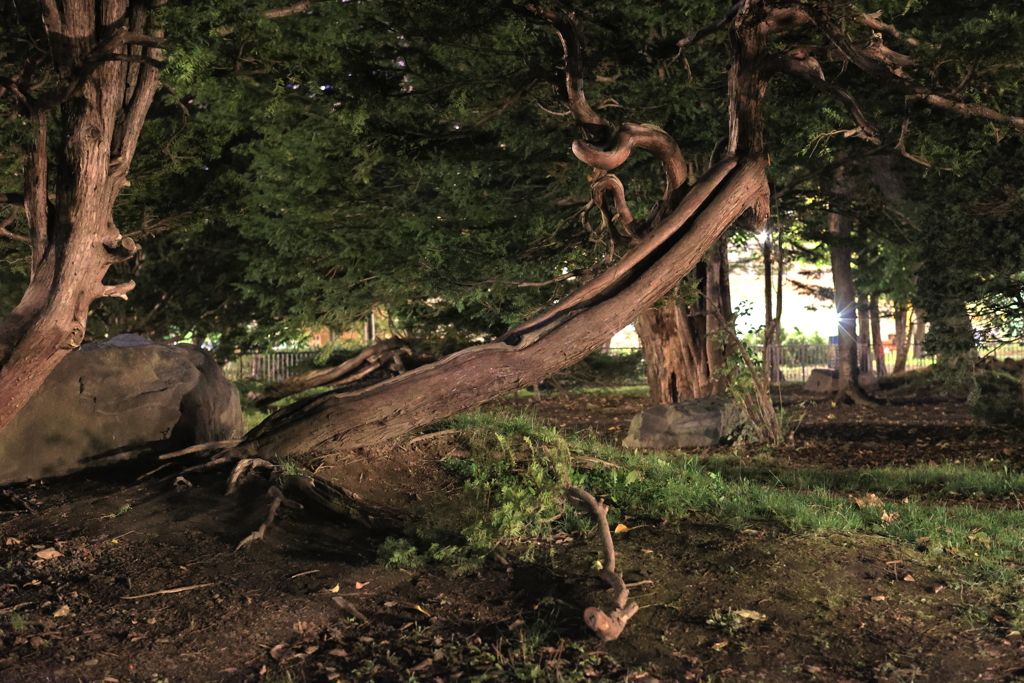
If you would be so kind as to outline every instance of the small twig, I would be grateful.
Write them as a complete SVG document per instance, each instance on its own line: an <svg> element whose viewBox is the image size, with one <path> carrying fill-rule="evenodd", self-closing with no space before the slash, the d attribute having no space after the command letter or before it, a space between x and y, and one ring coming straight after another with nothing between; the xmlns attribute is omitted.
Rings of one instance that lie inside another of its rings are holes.
<svg viewBox="0 0 1024 683"><path fill-rule="evenodd" d="M416 437L408 441L408 445L410 445L426 440L450 434L455 434L458 430L450 429L424 434Z"/></svg>
<svg viewBox="0 0 1024 683"><path fill-rule="evenodd" d="M166 589L150 593L134 596L122 596L121 599L129 600L133 600L161 595L174 594L214 585L214 583L205 583L171 589Z"/></svg>
<svg viewBox="0 0 1024 683"><path fill-rule="evenodd" d="M298 573L289 577L290 579L294 579L299 577L317 573L321 570L315 569L307 571Z"/></svg>
<svg viewBox="0 0 1024 683"><path fill-rule="evenodd" d="M10 607L0 608L0 614L4 614L15 611L25 606L33 604L32 602L23 602Z"/></svg>
<svg viewBox="0 0 1024 683"><path fill-rule="evenodd" d="M608 467L619 469L623 469L622 466L611 462L592 457L586 456L571 456L572 459L581 461L604 465Z"/></svg>
<svg viewBox="0 0 1024 683"><path fill-rule="evenodd" d="M268 494L274 498L265 521L260 527L245 538L236 546L236 551L254 541L263 539L265 532L274 519L278 509L282 503L292 507L302 508L302 505L294 501L287 499L282 492L277 486L271 486L268 490Z"/></svg>
<svg viewBox="0 0 1024 683"><path fill-rule="evenodd" d="M33 515L38 515L38 511L34 509L31 505L20 496L6 489L0 489L0 493L16 504L20 505L27 511Z"/></svg>
<svg viewBox="0 0 1024 683"><path fill-rule="evenodd" d="M335 596L332 601L346 612L359 621L365 623L369 621L367 617L364 615L348 601L340 596Z"/></svg>

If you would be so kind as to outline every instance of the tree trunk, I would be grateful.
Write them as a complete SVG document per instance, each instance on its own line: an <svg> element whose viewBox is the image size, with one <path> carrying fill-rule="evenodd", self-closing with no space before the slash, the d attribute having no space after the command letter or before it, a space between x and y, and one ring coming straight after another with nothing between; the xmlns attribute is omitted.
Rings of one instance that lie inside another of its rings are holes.
<svg viewBox="0 0 1024 683"><path fill-rule="evenodd" d="M856 290L854 284L852 269L852 249L848 246L852 231L853 217L838 210L830 210L828 214L828 226L832 241L830 245L830 255L835 294L836 308L839 316L838 335L838 376L835 387L835 400L839 402L850 400L859 404L871 404L870 400L859 384L859 372L857 352ZM832 175L832 193L837 203L849 197L850 189L845 169L840 167Z"/></svg>
<svg viewBox="0 0 1024 683"><path fill-rule="evenodd" d="M880 316L879 299L877 294L872 294L869 298L869 310L871 333L871 344L875 362L876 376L880 378L886 375L887 371L885 363L885 347L881 337Z"/></svg>
<svg viewBox="0 0 1024 683"><path fill-rule="evenodd" d="M908 315L908 306L904 303L896 303L895 308L896 350L896 357L894 362L893 373L905 372L909 348L907 331Z"/></svg>
<svg viewBox="0 0 1024 683"><path fill-rule="evenodd" d="M866 296L857 291L857 308L858 328L857 345L858 365L860 373L867 373L871 371L870 323L869 308L868 302Z"/></svg>
<svg viewBox="0 0 1024 683"><path fill-rule="evenodd" d="M684 349L682 328L686 323L684 314L674 297L669 297L641 313L634 325L643 350L648 384L650 388L649 402L653 405L673 404L693 397L694 389L692 384L694 369L689 362L688 349Z"/></svg>
<svg viewBox="0 0 1024 683"><path fill-rule="evenodd" d="M914 311L914 322L912 325L912 336L913 358L922 358L926 356L923 344L927 325L923 309L915 306Z"/></svg>
<svg viewBox="0 0 1024 683"><path fill-rule="evenodd" d="M648 381L651 390L650 403L654 405L676 403L683 400L705 397L722 393L726 383L720 375L725 362L725 341L718 332L722 328L716 310L727 319L731 314L731 306L728 273L727 240L722 238L709 251L705 262L699 264L689 277L695 279L698 298L693 304L681 303L676 296L671 296L641 314L634 325L644 350Z"/></svg>
<svg viewBox="0 0 1024 683"><path fill-rule="evenodd" d="M147 4L125 0L67 0L62 3L49 3L42 15L56 83L43 93L25 100L26 122L34 127L34 144L26 153L23 200L31 232L32 260L30 283L19 304L0 325L0 430L26 403L61 359L84 340L89 305L97 298L107 296L126 297L135 282L107 286L102 281L110 265L128 258L138 249L132 240L121 235L112 221L113 202L127 182L127 174L143 123L157 87L160 32L147 27ZM58 150L52 170L47 155L48 111L59 108L59 125L53 144ZM50 179L56 192L52 204L47 200Z"/></svg>
<svg viewBox="0 0 1024 683"><path fill-rule="evenodd" d="M709 172L710 177L693 187L680 205L628 256L547 313L513 330L503 340L473 347L369 388L346 394L325 394L295 403L274 414L247 435L238 452L269 457L309 452L325 448L345 450L377 444L543 379L580 360L658 300L699 262L720 234L752 205L762 205L767 189L762 159L750 159L729 170L736 163L727 159ZM651 261L645 268L633 268L645 253Z"/></svg>

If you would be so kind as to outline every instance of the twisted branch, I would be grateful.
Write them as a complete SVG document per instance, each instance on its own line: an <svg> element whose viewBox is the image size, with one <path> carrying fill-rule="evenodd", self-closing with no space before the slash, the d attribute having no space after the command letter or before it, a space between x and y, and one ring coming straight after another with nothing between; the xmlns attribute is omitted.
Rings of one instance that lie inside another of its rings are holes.
<svg viewBox="0 0 1024 683"><path fill-rule="evenodd" d="M608 506L601 501L596 500L590 493L576 487L568 487L565 492L567 501L576 508L590 512L597 523L604 554L604 563L598 574L616 593L615 601L617 608L608 614L595 607L586 608L584 618L588 626L605 642L617 639L630 618L636 614L639 608L636 603L628 603L629 592L621 576L615 572L615 554L613 542L607 518Z"/></svg>

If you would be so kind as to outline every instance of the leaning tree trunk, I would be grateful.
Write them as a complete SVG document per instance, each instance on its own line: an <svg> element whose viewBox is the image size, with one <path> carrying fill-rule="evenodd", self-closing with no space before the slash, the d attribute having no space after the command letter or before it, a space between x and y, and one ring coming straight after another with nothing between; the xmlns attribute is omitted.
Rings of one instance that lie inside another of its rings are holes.
<svg viewBox="0 0 1024 683"><path fill-rule="evenodd" d="M683 400L706 397L724 392L725 382L722 373L725 363L725 340L719 332L721 328L720 317L730 317L731 307L728 273L727 240L719 239L690 276L695 279L699 297L692 305L684 303L675 295L666 298L640 315L635 324L636 331L643 347L651 402L655 405L676 403Z"/></svg>
<svg viewBox="0 0 1024 683"><path fill-rule="evenodd" d="M829 247L834 284L836 308L839 316L838 335L838 375L835 386L835 400L839 402L849 400L859 404L868 404L872 402L861 387L859 382L857 321L857 297L852 270L852 250L849 245L852 232L853 216L833 209L828 212L828 227L832 241ZM837 202L848 198L850 190L845 168L840 167L833 173L832 192Z"/></svg>
<svg viewBox="0 0 1024 683"><path fill-rule="evenodd" d="M727 155L684 194L681 189L686 167L677 145L665 132L653 126L626 124L614 130L588 106L582 90L582 40L574 16L536 10L555 24L565 49L565 74L570 110L587 139L573 144L574 155L595 169L593 191L614 194L614 204L627 210L622 183L608 173L626 161L633 146L657 155L666 173L666 192L640 242L616 263L538 318L515 328L495 342L470 348L360 392L322 395L284 408L249 433L235 453L268 457L299 454L323 449L342 450L375 445L546 377L578 361L668 293L695 266L728 226L747 213L753 222L762 223L768 214L768 193L761 128L761 107L765 86L761 69L769 27L744 9L736 14L729 33L735 58L729 73L730 131ZM631 231L630 221L619 211L624 229Z"/></svg>
<svg viewBox="0 0 1024 683"><path fill-rule="evenodd" d="M114 200L127 183L127 174L146 115L157 87L160 32L147 25L148 3L119 0L67 0L61 3L46 2L42 15L53 78L40 84L48 89L20 95L21 115L34 130L33 143L25 155L23 203L31 234L32 258L30 283L19 304L0 325L0 430L26 403L61 359L83 342L89 305L99 296L127 297L135 282L107 286L102 281L110 265L129 258L138 248L130 238L121 236L112 219ZM48 160L48 112L59 110L57 133L49 138L49 145L57 149L55 165ZM50 181L55 189L52 202L47 199Z"/></svg>

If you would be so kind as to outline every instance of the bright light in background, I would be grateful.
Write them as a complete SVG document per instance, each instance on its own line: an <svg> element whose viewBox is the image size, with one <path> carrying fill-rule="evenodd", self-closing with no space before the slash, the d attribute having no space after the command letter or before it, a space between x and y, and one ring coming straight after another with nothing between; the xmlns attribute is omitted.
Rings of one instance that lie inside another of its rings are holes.
<svg viewBox="0 0 1024 683"><path fill-rule="evenodd" d="M763 245L770 240L770 233L767 231L762 231L755 234L755 237L759 244Z"/></svg>

